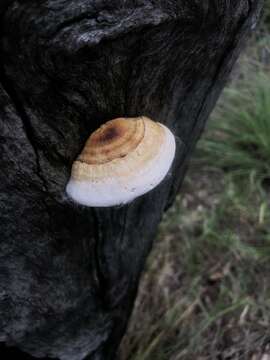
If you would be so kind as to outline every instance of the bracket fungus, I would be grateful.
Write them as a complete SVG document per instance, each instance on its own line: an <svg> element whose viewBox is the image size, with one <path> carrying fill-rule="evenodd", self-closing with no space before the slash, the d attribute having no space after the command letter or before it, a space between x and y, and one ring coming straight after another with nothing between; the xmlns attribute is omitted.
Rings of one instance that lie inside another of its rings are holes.
<svg viewBox="0 0 270 360"><path fill-rule="evenodd" d="M83 205L90 206L103 207L124 204L149 191L155 187L164 179L170 168L174 158L176 145L174 136L167 127L144 116L135 118L119 118L109 121L93 132L87 141L81 153L75 161L72 167L71 176L66 188L66 192L74 201Z"/></svg>

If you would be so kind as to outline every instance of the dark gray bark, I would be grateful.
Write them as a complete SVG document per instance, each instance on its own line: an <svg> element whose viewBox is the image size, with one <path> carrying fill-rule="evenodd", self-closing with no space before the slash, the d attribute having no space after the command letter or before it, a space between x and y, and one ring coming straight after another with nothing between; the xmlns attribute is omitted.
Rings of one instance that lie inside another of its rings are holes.
<svg viewBox="0 0 270 360"><path fill-rule="evenodd" d="M66 360L88 358L92 360L113 359L131 313L139 279L162 213L172 202L183 178L188 158L222 89L247 35L255 27L262 1L257 0L62 0L1 0L0 9L0 165L0 341L13 345L35 356L49 356ZM90 133L102 123L119 116L134 116L145 115L164 123L172 130L177 138L177 155L170 173L156 189L125 206L104 209L88 208L74 204L66 197L65 188L72 164Z"/></svg>

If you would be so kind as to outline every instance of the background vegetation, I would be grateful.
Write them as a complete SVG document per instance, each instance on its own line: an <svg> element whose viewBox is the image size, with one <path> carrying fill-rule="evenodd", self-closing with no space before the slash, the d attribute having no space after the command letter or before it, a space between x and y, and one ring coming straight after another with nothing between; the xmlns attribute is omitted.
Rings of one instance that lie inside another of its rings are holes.
<svg viewBox="0 0 270 360"><path fill-rule="evenodd" d="M270 0L265 5L264 19L235 68L230 82L208 124L206 131L198 145L184 184L173 208L165 215L153 250L148 260L146 271L142 280L136 305L127 335L122 343L121 356L122 360L178 360L235 359L270 360L270 287L269 283L270 265L270 67Z"/></svg>

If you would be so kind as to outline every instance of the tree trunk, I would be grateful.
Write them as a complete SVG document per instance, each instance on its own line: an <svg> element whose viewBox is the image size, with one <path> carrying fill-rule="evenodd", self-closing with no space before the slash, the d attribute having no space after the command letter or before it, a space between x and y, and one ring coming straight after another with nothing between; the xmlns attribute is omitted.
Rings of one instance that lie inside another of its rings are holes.
<svg viewBox="0 0 270 360"><path fill-rule="evenodd" d="M222 89L247 35L256 25L262 1L257 0L6 0L0 2L0 165L0 341L38 357L51 357L69 360L76 359L107 360L114 359L132 309L140 276L163 212L172 202L184 176L189 156ZM170 173L157 188L124 206L105 208L89 208L74 204L64 192L69 177L72 163L82 148L90 133L108 120L122 116L126 117L144 115L167 125L176 136L177 153Z"/></svg>

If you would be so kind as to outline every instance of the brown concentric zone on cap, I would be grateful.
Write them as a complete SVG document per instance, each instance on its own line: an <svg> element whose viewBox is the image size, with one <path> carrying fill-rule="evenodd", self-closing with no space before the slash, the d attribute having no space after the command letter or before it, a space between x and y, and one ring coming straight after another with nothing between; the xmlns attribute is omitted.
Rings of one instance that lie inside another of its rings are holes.
<svg viewBox="0 0 270 360"><path fill-rule="evenodd" d="M117 118L104 124L89 137L82 152L79 156L77 160L88 164L103 164L125 156L134 150L135 150L144 137L145 127L143 118Z"/></svg>

